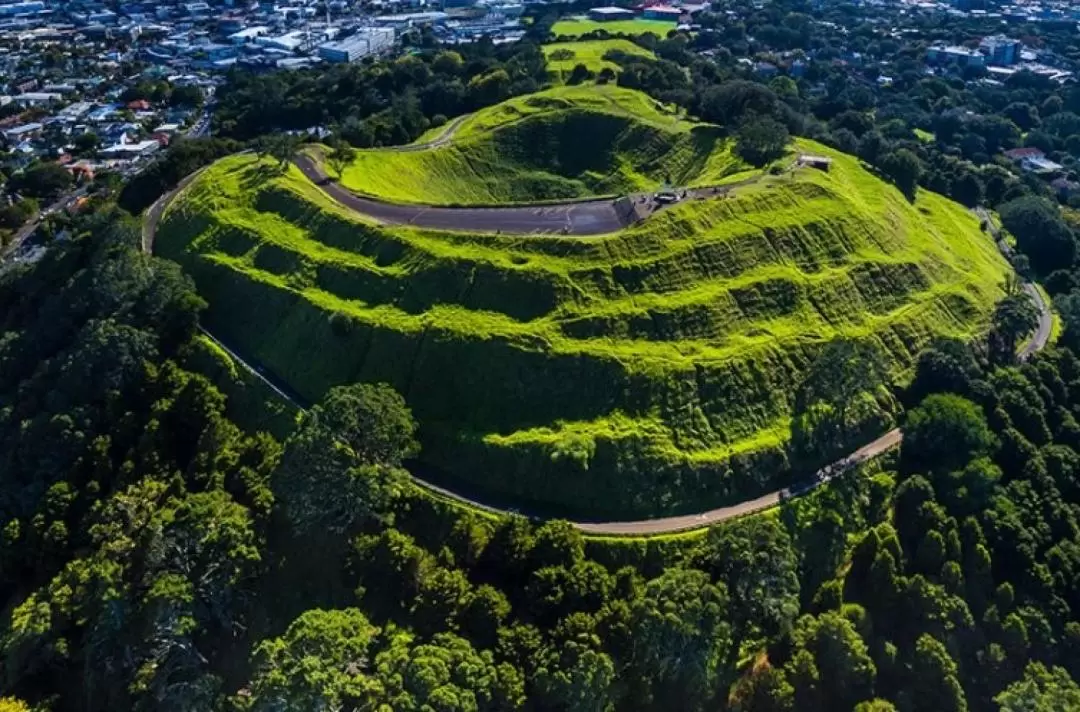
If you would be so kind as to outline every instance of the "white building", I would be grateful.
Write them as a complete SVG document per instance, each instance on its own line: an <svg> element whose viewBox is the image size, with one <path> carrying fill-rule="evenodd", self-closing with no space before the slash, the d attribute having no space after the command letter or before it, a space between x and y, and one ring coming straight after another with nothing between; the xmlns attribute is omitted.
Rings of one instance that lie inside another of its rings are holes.
<svg viewBox="0 0 1080 712"><path fill-rule="evenodd" d="M318 47L318 55L326 61L341 63L354 62L365 56L375 54L390 48L394 44L395 33L392 28L374 28L363 30L343 40L323 44Z"/></svg>
<svg viewBox="0 0 1080 712"><path fill-rule="evenodd" d="M269 28L265 26L254 26L243 29L228 36L228 40L232 43L238 45L242 45L254 41L258 38L269 34Z"/></svg>

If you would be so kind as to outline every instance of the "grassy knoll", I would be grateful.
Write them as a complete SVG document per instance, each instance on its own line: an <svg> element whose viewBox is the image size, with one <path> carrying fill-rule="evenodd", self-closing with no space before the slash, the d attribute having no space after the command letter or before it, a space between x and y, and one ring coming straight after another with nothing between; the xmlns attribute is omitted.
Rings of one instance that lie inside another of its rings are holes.
<svg viewBox="0 0 1080 712"><path fill-rule="evenodd" d="M425 464L447 474L447 479L534 509L538 504L571 516L620 517L681 513L758 495L780 484L789 463L786 446L795 390L824 343L839 336L872 341L888 355L894 375L903 379L920 348L936 335L970 337L984 328L1007 267L970 212L938 195L922 191L914 204L860 167L856 160L807 141L800 148L835 158L829 174L808 169L764 179L721 200L682 204L619 234L594 238L494 236L376 227L341 209L293 168L281 175L248 154L216 163L167 209L155 249L186 264L209 303L208 328L313 401L335 383L385 380L404 393L422 425Z"/></svg>
<svg viewBox="0 0 1080 712"><path fill-rule="evenodd" d="M747 167L731 153L730 143L714 127L693 123L666 109L643 94L615 86L589 85L557 88L505 102L473 114L462 123L449 144L423 151L401 152L385 149L359 151L355 162L345 170L341 183L354 191L392 201L443 205L504 203L567 199L656 189L668 179L678 185L713 184Z"/></svg>
<svg viewBox="0 0 1080 712"><path fill-rule="evenodd" d="M603 57L610 52L615 51L651 59L655 59L654 53L626 39L610 39L548 44L542 47L546 59L549 72L560 81L565 81L577 64L584 64L591 72L598 73L605 69L610 69L617 73L620 69L619 65Z"/></svg>
<svg viewBox="0 0 1080 712"><path fill-rule="evenodd" d="M552 28L552 34L557 37L562 36L575 37L599 30L603 30L611 34L619 34L635 36L652 33L663 39L677 26L672 22L640 19L604 22L599 22L586 19L568 19L556 22Z"/></svg>

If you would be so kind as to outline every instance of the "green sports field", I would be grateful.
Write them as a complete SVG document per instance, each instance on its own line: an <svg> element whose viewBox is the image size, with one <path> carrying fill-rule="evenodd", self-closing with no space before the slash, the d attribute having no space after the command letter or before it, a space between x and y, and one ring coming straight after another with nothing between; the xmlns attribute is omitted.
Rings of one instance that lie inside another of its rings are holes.
<svg viewBox="0 0 1080 712"><path fill-rule="evenodd" d="M862 168L857 160L808 141L796 148L834 158L829 173L806 169L761 179L723 199L678 205L618 234L594 238L502 236L378 227L339 206L292 167L282 175L248 154L223 159L188 187L164 214L155 249L185 264L210 306L204 320L213 333L313 401L335 383L385 380L403 393L421 422L422 464L473 493L492 493L499 501L571 515L619 519L694 511L762 494L782 483L791 464L787 447L795 392L823 345L840 336L880 346L896 379L906 378L921 347L936 336L972 337L984 329L1008 267L968 210L924 190L914 204ZM554 112L519 99L479 115L461 135L478 139L514 123L510 114ZM620 97L624 112L641 114L639 131L693 134L641 95Z"/></svg>
<svg viewBox="0 0 1080 712"><path fill-rule="evenodd" d="M557 37L561 36L574 37L582 35L598 30L603 30L611 34L640 35L648 33L652 33L661 38L667 37L668 33L676 28L676 24L672 22L640 19L604 22L599 22L586 19L569 19L556 22L552 28L552 34Z"/></svg>

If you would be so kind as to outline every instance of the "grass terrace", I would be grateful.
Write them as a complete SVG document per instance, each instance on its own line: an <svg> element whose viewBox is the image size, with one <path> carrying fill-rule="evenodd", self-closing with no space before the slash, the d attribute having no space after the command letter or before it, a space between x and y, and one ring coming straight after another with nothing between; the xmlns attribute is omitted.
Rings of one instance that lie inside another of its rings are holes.
<svg viewBox="0 0 1080 712"><path fill-rule="evenodd" d="M762 178L724 198L680 204L620 233L602 237L518 237L378 227L338 205L292 167L282 174L249 155L230 156L211 167L167 208L154 249L185 264L210 306L204 321L214 334L313 401L333 385L356 381L387 381L404 394L421 423L422 467L463 491L520 507L579 517L627 518L695 511L759 495L784 483L790 464L787 444L795 391L824 343L839 336L877 343L898 380L907 377L918 351L934 336L972 337L984 331L1008 267L968 210L924 190L913 205L849 156L803 141L798 149L834 158L829 173L808 169ZM623 139L624 155L645 155L641 146L662 136L668 147L655 155L685 155L676 171L697 178L721 161L714 153L692 152L694 126L636 95L638 127L622 124L642 145ZM554 97L546 92L479 113L462 130L461 138L480 143L536 117L552 118ZM390 181L390 169L366 180L388 192L423 189L446 199L468 188L476 200L516 194L491 182L436 171L427 163L411 184ZM598 115L629 122L624 103L591 88ZM657 181L657 173L622 161L618 180ZM519 155L512 165L528 169L527 155Z"/></svg>

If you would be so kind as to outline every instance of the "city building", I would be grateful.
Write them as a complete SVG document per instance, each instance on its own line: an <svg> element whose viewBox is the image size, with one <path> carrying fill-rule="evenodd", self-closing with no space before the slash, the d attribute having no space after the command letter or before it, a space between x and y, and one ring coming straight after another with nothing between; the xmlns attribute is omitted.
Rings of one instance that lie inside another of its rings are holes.
<svg viewBox="0 0 1080 712"><path fill-rule="evenodd" d="M45 4L39 0L26 0L28 1L11 3L0 5L0 16L11 17L18 16L34 15L45 11Z"/></svg>
<svg viewBox="0 0 1080 712"><path fill-rule="evenodd" d="M984 37L980 42L979 49L986 55L988 64L1007 66L1014 64L1020 60L1021 42L1002 35Z"/></svg>
<svg viewBox="0 0 1080 712"><path fill-rule="evenodd" d="M603 22L634 19L635 15L634 11L627 8L615 7L599 7L588 10L588 18L594 21Z"/></svg>
<svg viewBox="0 0 1080 712"><path fill-rule="evenodd" d="M933 63L946 64L954 62L963 67L973 66L982 68L986 63L986 59L982 53L960 46L948 46L937 45L927 48L927 60Z"/></svg>
<svg viewBox="0 0 1080 712"><path fill-rule="evenodd" d="M318 56L329 62L341 63L354 62L363 57L386 50L394 44L395 32L390 28L373 28L360 31L356 34L342 40L323 44L318 47Z"/></svg>
<svg viewBox="0 0 1080 712"><path fill-rule="evenodd" d="M258 38L269 34L269 28L265 26L253 26L238 31L228 35L227 39L233 44L242 45L254 41Z"/></svg>

